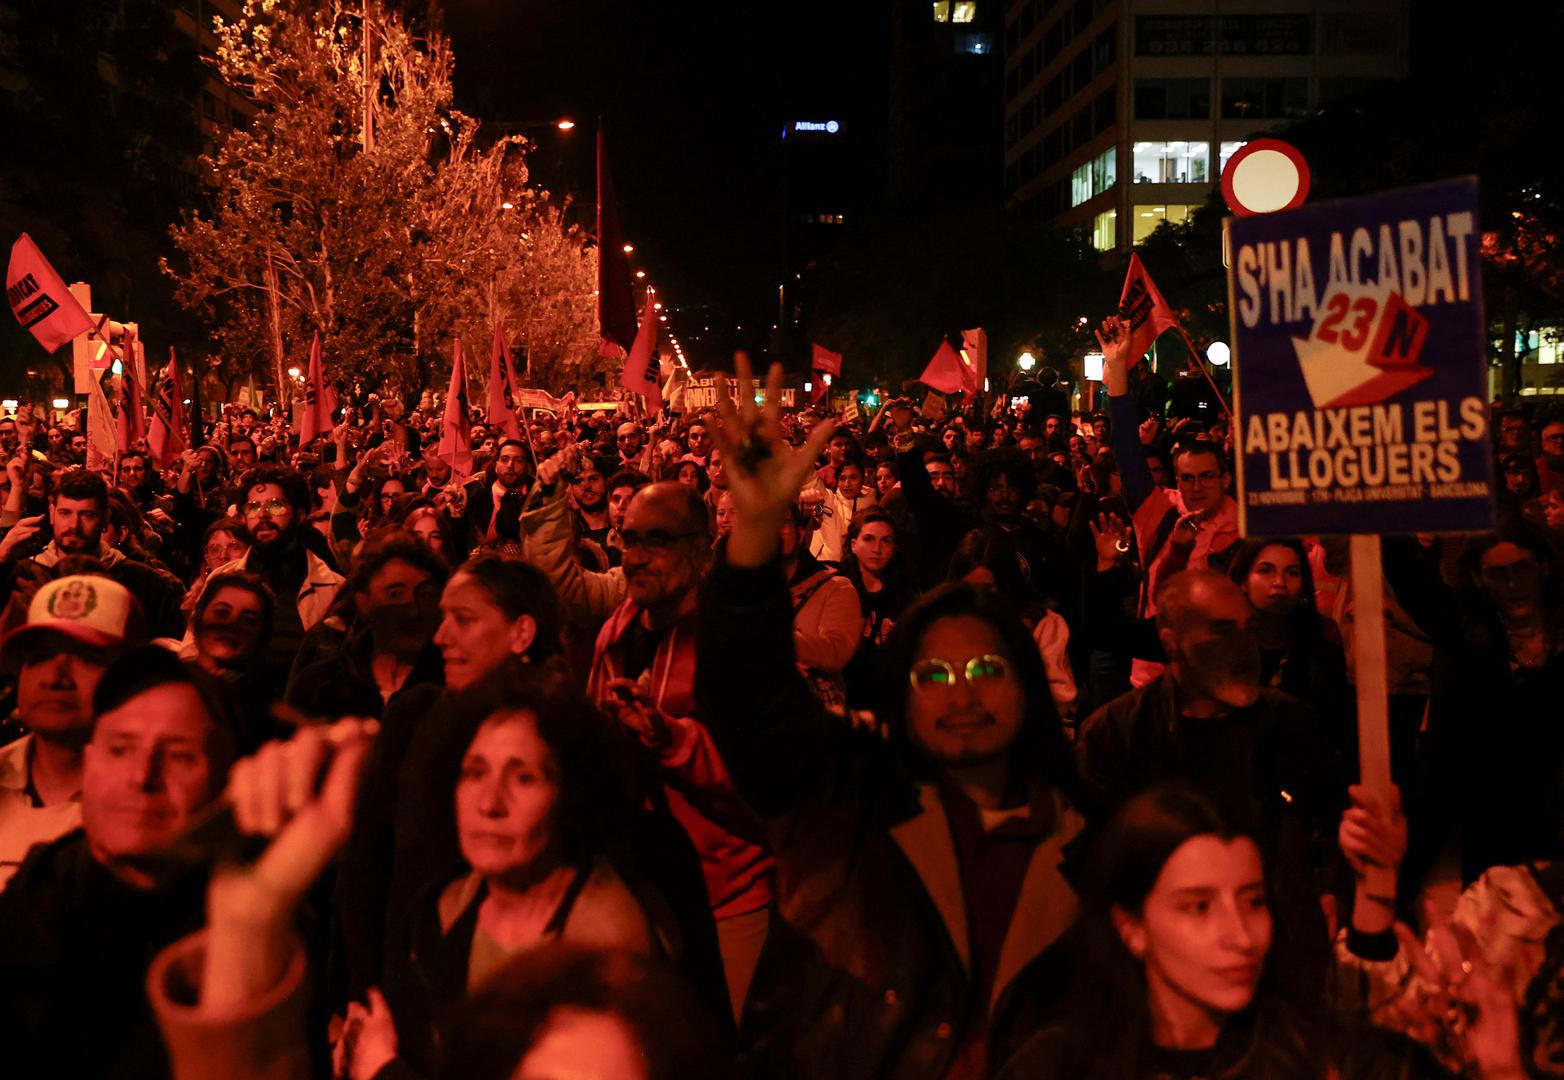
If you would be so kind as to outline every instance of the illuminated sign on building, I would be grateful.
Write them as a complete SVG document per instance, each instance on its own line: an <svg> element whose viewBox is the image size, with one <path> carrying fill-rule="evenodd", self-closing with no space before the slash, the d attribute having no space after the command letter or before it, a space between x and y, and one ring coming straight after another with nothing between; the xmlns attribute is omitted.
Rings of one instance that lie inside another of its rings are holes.
<svg viewBox="0 0 1564 1080"><path fill-rule="evenodd" d="M796 132L815 132L831 134L839 133L840 127L839 121L831 120L822 122L799 120L793 123L792 130Z"/></svg>

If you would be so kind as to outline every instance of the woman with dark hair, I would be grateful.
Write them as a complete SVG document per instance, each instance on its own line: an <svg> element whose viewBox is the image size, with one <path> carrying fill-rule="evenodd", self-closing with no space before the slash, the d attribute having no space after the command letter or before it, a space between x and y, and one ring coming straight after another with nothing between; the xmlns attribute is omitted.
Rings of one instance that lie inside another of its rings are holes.
<svg viewBox="0 0 1564 1080"><path fill-rule="evenodd" d="M1277 989L1276 970L1289 959L1276 954L1288 937L1275 933L1266 873L1257 840L1204 795L1180 784L1155 787L1129 800L1096 839L1086 872L1074 940L1077 956L1067 1020L1031 1039L1001 1076L1046 1080L1194 1080L1203 1076L1251 1080L1404 1080L1445 1075L1427 1055L1400 1039L1308 1010L1310 1006L1287 1000Z"/></svg>
<svg viewBox="0 0 1564 1080"><path fill-rule="evenodd" d="M847 529L847 552L842 560L840 572L855 588L861 605L863 623L859 646L844 671L849 705L856 708L873 708L879 653L901 613L917 594L898 543L896 526L890 516L875 506L857 513Z"/></svg>
<svg viewBox="0 0 1564 1080"><path fill-rule="evenodd" d="M458 540L449 517L427 497L417 497L408 501L400 525L448 563L458 557Z"/></svg>
<svg viewBox="0 0 1564 1080"><path fill-rule="evenodd" d="M550 581L529 563L488 555L468 560L449 578L439 599L440 621L433 638L443 670L443 688L429 683L411 689L385 708L381 729L361 787L353 834L344 853L335 898L343 917L343 933L350 988L356 994L378 981L387 920L397 914L390 898L422 885L428 874L441 870L453 852L448 838L431 830L424 814L398 795L423 783L423 765L440 746L455 692L475 687L517 666L538 666L552 672L561 667L563 614Z"/></svg>
<svg viewBox="0 0 1564 1080"><path fill-rule="evenodd" d="M703 496L710 487L710 482L707 470L696 461L682 459L671 462L663 468L660 479L676 481L694 489Z"/></svg>
<svg viewBox="0 0 1564 1080"><path fill-rule="evenodd" d="M1326 637L1326 620L1318 613L1312 567L1304 544L1296 539L1247 539L1238 545L1228 574L1241 589L1256 615L1253 628L1261 650L1261 684L1285 691L1310 705L1338 751L1351 761L1356 745L1355 699L1350 694L1344 653L1340 645Z"/></svg>
<svg viewBox="0 0 1564 1080"><path fill-rule="evenodd" d="M1416 886L1454 836L1459 835L1463 885L1494 865L1523 863L1555 853L1564 821L1564 728L1557 722L1558 704L1564 697L1564 564L1546 532L1512 513L1502 513L1497 531L1470 541L1460 558L1456 586L1447 586L1430 554L1409 538L1385 539L1385 575L1401 604L1434 645L1428 714L1421 750L1425 765L1409 816L1414 825L1407 863L1407 884Z"/></svg>
<svg viewBox="0 0 1564 1080"><path fill-rule="evenodd" d="M424 881L408 905L412 918L391 925L383 981L385 1007L372 996L370 1008L350 1007L344 1035L350 1075L374 1075L395 1056L425 1075L435 1066L440 1026L452 1007L510 958L548 941L560 940L651 955L659 949L649 916L606 856L615 839L623 835L632 810L630 773L623 729L608 721L581 695L561 690L550 678L513 670L453 698L436 752L421 763L426 795L420 801L461 857Z"/></svg>

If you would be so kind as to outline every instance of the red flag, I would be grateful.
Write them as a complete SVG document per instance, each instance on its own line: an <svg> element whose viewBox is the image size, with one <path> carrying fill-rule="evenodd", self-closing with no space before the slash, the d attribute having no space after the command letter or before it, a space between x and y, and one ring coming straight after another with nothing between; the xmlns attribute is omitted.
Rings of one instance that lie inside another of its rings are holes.
<svg viewBox="0 0 1564 1080"><path fill-rule="evenodd" d="M960 355L948 340L942 340L939 347L921 376L919 381L945 394L953 394L965 392L975 392L971 372L963 362Z"/></svg>
<svg viewBox="0 0 1564 1080"><path fill-rule="evenodd" d="M304 400L298 421L299 443L301 448L320 435L330 432L334 426L332 415L335 402L326 385L323 371L321 338L318 329L313 336Z"/></svg>
<svg viewBox="0 0 1564 1080"><path fill-rule="evenodd" d="M597 167L598 313L600 332L600 355L610 359L620 356L632 348L637 332L637 326L629 265L620 228L614 191L606 157L603 131L599 127L597 145Z"/></svg>
<svg viewBox="0 0 1564 1080"><path fill-rule="evenodd" d="M647 299L638 330L628 354L619 382L620 387L643 396L648 414L654 414L660 411L662 404L659 367L656 356L658 321L655 317L650 290Z"/></svg>
<svg viewBox="0 0 1564 1080"><path fill-rule="evenodd" d="M93 326L91 319L29 236L24 231L13 245L6 278L7 296L12 312L22 327L30 332L48 352L53 352Z"/></svg>
<svg viewBox="0 0 1564 1080"><path fill-rule="evenodd" d="M515 378L510 354L504 338L502 322L495 325L491 353L491 361L486 420L491 427L500 427L508 438L522 439L521 427L515 411Z"/></svg>
<svg viewBox="0 0 1564 1080"><path fill-rule="evenodd" d="M973 385L976 390L983 390L987 377L987 352L988 346L986 332L980 328L963 331L961 352L964 363L971 369Z"/></svg>
<svg viewBox="0 0 1564 1080"><path fill-rule="evenodd" d="M159 467L168 468L175 463L186 448L186 419L174 350L171 346L169 361L160 381L158 391L153 403L153 415L148 439L149 448Z"/></svg>
<svg viewBox="0 0 1564 1080"><path fill-rule="evenodd" d="M1176 317L1140 261L1137 254L1131 253L1118 313L1130 326L1131 363L1138 363L1161 333L1177 324Z"/></svg>
<svg viewBox="0 0 1564 1080"><path fill-rule="evenodd" d="M842 354L834 352L816 343L812 347L811 367L814 371L828 373L834 378L841 376Z"/></svg>
<svg viewBox="0 0 1564 1080"><path fill-rule="evenodd" d="M470 441L470 408L466 382L465 367L460 341L456 340L453 346L453 366L446 400L441 439L439 446L439 457L451 465L454 474L460 477L470 476L472 469L472 457Z"/></svg>

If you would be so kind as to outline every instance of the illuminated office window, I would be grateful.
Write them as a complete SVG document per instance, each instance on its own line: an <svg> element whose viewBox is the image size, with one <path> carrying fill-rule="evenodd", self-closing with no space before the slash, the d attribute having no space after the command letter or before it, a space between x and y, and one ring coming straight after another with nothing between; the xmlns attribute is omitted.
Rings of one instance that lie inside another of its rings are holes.
<svg viewBox="0 0 1564 1080"><path fill-rule="evenodd" d="M1210 145L1203 141L1167 141L1163 142L1137 142L1133 144L1134 182L1139 183L1203 183L1208 181Z"/></svg>
<svg viewBox="0 0 1564 1080"><path fill-rule="evenodd" d="M1188 221L1190 215L1200 208L1200 204L1177 204L1157 205L1144 204L1132 206L1133 221L1132 234L1134 244L1140 244L1165 221L1175 224L1182 224Z"/></svg>
<svg viewBox="0 0 1564 1080"><path fill-rule="evenodd" d="M1116 182L1116 149L1109 148L1092 160L1078 167L1071 174L1071 205L1076 206L1105 191Z"/></svg>
<svg viewBox="0 0 1564 1080"><path fill-rule="evenodd" d="M951 22L956 23L971 23L975 21L977 5L975 0L955 0L950 4L951 12Z"/></svg>
<svg viewBox="0 0 1564 1080"><path fill-rule="evenodd" d="M1092 243L1095 250L1104 251L1113 249L1116 245L1116 228L1117 214L1116 210L1109 210L1097 215L1093 220L1092 237Z"/></svg>
<svg viewBox="0 0 1564 1080"><path fill-rule="evenodd" d="M938 23L948 23L950 19L951 0L934 0L932 5L934 21Z"/></svg>
<svg viewBox="0 0 1564 1080"><path fill-rule="evenodd" d="M1224 141L1219 144L1219 164L1218 175L1225 171L1228 161L1236 151L1245 145L1245 141Z"/></svg>

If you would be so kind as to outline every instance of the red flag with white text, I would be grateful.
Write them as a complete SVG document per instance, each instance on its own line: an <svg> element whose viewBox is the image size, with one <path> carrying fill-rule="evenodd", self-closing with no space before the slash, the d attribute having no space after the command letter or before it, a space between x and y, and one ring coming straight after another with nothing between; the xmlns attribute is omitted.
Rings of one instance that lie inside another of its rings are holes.
<svg viewBox="0 0 1564 1080"><path fill-rule="evenodd" d="M6 281L8 303L19 324L31 333L47 351L52 352L94 326L89 315L69 292L64 282L25 231L14 243L9 260Z"/></svg>
<svg viewBox="0 0 1564 1080"><path fill-rule="evenodd" d="M1162 332L1177 325L1177 319L1136 254L1131 254L1120 302L1118 316L1129 324L1131 364L1138 363Z"/></svg>
<svg viewBox="0 0 1564 1080"><path fill-rule="evenodd" d="M464 478L471 474L473 465L470 440L471 418L464 361L460 341L456 340L453 345L453 365L446 399L441 438L438 452L440 458L450 464L455 475Z"/></svg>
<svg viewBox="0 0 1564 1080"><path fill-rule="evenodd" d="M620 387L643 396L648 414L655 414L661 410L662 402L659 366L656 359L657 324L649 291L638 330L627 357L619 382Z"/></svg>
<svg viewBox="0 0 1564 1080"><path fill-rule="evenodd" d="M503 321L495 325L491 353L491 362L486 415L487 424L500 428L508 438L521 439L522 433L515 402L515 377L510 352L504 338Z"/></svg>
<svg viewBox="0 0 1564 1080"><path fill-rule="evenodd" d="M168 468L177 462L186 448L186 419L175 354L171 346L168 364L160 380L157 393L153 401L153 414L148 437L149 449L160 468Z"/></svg>

